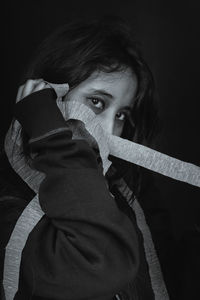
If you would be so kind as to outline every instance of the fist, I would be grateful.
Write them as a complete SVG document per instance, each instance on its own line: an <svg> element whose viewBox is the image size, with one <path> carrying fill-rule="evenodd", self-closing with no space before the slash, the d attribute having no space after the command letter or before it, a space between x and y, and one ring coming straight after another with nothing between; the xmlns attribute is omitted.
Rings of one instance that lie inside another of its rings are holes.
<svg viewBox="0 0 200 300"><path fill-rule="evenodd" d="M51 86L45 82L44 81L43 79L34 79L36 80L28 79L25 84L20 86L18 90L16 99L16 103L18 102L30 94L37 91L47 88L51 88Z"/></svg>

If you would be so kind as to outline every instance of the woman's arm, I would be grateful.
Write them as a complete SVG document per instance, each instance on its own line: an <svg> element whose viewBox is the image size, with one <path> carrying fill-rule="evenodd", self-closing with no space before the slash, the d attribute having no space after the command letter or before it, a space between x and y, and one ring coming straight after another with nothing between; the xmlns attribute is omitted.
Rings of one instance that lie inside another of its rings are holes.
<svg viewBox="0 0 200 300"><path fill-rule="evenodd" d="M105 178L99 169L95 153L85 140L72 140L72 133L57 106L55 94L52 89L45 89L29 95L15 105L14 114L30 138L31 151L35 154L33 164L34 168L47 175L39 187L39 201L45 215L30 234L22 255L20 274L19 290L15 299L20 299L24 289L30 289L32 294L41 297L40 299L67 299L74 300L83 299L110 298L114 295L128 283L133 280L137 272L139 259L137 238L133 223L118 207L115 200L110 194L106 184Z"/></svg>

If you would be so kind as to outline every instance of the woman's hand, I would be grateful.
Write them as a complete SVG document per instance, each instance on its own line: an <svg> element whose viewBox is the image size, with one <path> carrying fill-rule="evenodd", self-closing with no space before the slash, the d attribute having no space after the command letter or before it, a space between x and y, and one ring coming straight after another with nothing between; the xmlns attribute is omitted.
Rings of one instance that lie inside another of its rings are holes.
<svg viewBox="0 0 200 300"><path fill-rule="evenodd" d="M30 79L28 80L27 80L25 84L20 86L18 90L16 99L16 103L18 102L30 94L37 91L47 88L51 88L52 87L48 84L42 79L33 79L35 80Z"/></svg>

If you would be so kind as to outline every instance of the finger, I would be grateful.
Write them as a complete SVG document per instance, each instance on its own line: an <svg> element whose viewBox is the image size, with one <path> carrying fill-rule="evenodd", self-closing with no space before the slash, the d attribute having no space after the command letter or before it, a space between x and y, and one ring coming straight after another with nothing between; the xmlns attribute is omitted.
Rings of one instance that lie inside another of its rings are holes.
<svg viewBox="0 0 200 300"><path fill-rule="evenodd" d="M47 82L45 88L52 88L50 89L54 88L49 84Z"/></svg>
<svg viewBox="0 0 200 300"><path fill-rule="evenodd" d="M25 85L21 85L18 90L16 98L16 102L19 102L17 101L21 100L22 96L22 93L24 86Z"/></svg>
<svg viewBox="0 0 200 300"><path fill-rule="evenodd" d="M45 82L42 82L36 85L35 86L33 90L32 89L32 93L43 89L45 88L46 84Z"/></svg>
<svg viewBox="0 0 200 300"><path fill-rule="evenodd" d="M34 79L36 80L29 79L25 84L22 92L22 96L21 94L22 98L23 98L29 95L33 90L36 84L42 81L42 79Z"/></svg>
<svg viewBox="0 0 200 300"><path fill-rule="evenodd" d="M68 93L69 89L69 84L67 83L61 84L57 84L48 82L49 85L54 89L56 93L58 98L62 98Z"/></svg>

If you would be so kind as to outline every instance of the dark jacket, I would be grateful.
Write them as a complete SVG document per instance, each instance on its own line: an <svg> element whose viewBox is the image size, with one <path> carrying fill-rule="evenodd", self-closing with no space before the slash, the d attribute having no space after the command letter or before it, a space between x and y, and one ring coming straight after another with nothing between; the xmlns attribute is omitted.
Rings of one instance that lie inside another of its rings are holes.
<svg viewBox="0 0 200 300"><path fill-rule="evenodd" d="M123 295L122 299L131 294L134 299L154 299L147 264L144 253L142 236L137 227L134 213L117 187L119 175L103 176L96 154L85 140L72 140L72 133L56 104L54 91L49 89L31 94L15 105L14 114L28 135L32 153L37 153L32 163L35 169L46 174L46 178L42 182L39 189L39 199L41 207L45 214L31 232L23 250L20 268L20 274L18 290L14 299L19 300L25 299L40 300L48 299L55 300L67 299L74 300L84 299L99 300L112 300L116 294ZM1 256L2 260L1 267L3 277L3 266L4 250L18 218L35 194L11 167L3 151L1 158L1 192L0 196ZM58 132L59 127L64 129Z"/></svg>

